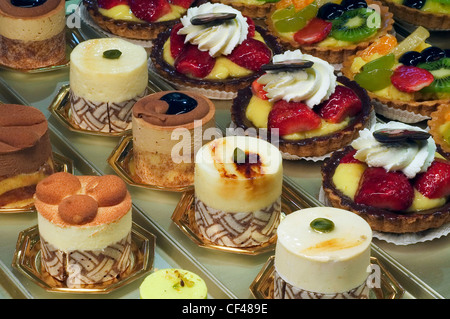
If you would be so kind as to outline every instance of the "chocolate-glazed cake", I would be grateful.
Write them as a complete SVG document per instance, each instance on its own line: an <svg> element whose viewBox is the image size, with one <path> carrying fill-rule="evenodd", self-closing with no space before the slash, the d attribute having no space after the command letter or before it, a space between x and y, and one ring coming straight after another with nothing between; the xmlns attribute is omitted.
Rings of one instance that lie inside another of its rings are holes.
<svg viewBox="0 0 450 319"><path fill-rule="evenodd" d="M147 59L147 53L143 47L118 38L101 38L88 40L79 44L71 53L70 78L70 112L71 120L82 129L93 131L112 133L122 132L131 128L131 110L135 102L147 93L148 80Z"/></svg>
<svg viewBox="0 0 450 319"><path fill-rule="evenodd" d="M35 204L38 214L38 224L42 253L41 262L44 269L57 280L63 282L69 287L81 287L85 285L104 283L113 280L126 270L129 265L131 246L132 206L131 197L127 190L125 183L118 177L113 175L97 176L77 176L67 173L55 173L38 184L35 196Z"/></svg>
<svg viewBox="0 0 450 319"><path fill-rule="evenodd" d="M34 1L32 5L23 1L17 0L4 0L0 2L0 64L17 69L34 69L54 65L64 60L66 47L65 38L65 1L61 0L42 0Z"/></svg>
<svg viewBox="0 0 450 319"><path fill-rule="evenodd" d="M281 154L275 146L261 139L245 136L229 136L214 140L202 147L196 155L195 172L195 221L202 236L217 245L241 248L259 246L268 242L276 232L280 220L281 206L282 178L283 173Z"/></svg>
<svg viewBox="0 0 450 319"><path fill-rule="evenodd" d="M33 197L37 183L53 172L52 148L50 142L47 121L42 112L35 108L28 106L9 104L0 104L0 208L25 208L33 205Z"/></svg>
<svg viewBox="0 0 450 319"><path fill-rule="evenodd" d="M149 95L139 100L133 108L132 121L133 147L135 169L136 173L144 183L166 187L177 187L193 185L194 180L194 158L196 150L202 146L208 139L206 130L211 129L210 133L215 134L215 106L209 99L197 93L181 91L165 91Z"/></svg>

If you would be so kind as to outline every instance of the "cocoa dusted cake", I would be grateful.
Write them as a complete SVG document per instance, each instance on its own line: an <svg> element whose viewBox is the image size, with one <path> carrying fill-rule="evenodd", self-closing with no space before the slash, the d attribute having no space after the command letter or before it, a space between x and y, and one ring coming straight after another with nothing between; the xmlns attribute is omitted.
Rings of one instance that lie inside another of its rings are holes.
<svg viewBox="0 0 450 319"><path fill-rule="evenodd" d="M54 170L52 153L52 149L50 141L47 121L43 113L35 108L28 106L9 104L0 104L0 208L24 208L33 206L33 196L35 192L36 184L47 176L52 174Z"/></svg>
<svg viewBox="0 0 450 319"><path fill-rule="evenodd" d="M281 154L275 146L261 139L247 136L228 136L213 140L201 148L196 156L194 185L195 189L195 222L201 235L213 243L222 246L244 248L265 245L276 234L276 230L280 221L283 172Z"/></svg>
<svg viewBox="0 0 450 319"><path fill-rule="evenodd" d="M77 176L67 173L55 173L39 183L36 189L35 204L38 214L38 224L42 254L41 259L42 267L53 277L57 280L63 282L69 287L81 287L85 285L105 283L115 279L123 273L129 266L129 261L131 248L132 206L131 197L127 190L125 183L118 177L113 175L97 176Z"/></svg>
<svg viewBox="0 0 450 319"><path fill-rule="evenodd" d="M206 130L211 129L215 131L215 105L207 98L194 92L178 91L164 91L149 95L139 100L133 108L132 121L133 149L136 175L145 183L166 187L180 187L192 185L194 181L194 161L195 151L205 143Z"/></svg>
<svg viewBox="0 0 450 319"><path fill-rule="evenodd" d="M70 77L70 112L72 121L82 129L93 131L119 133L131 128L131 111L135 102L147 93L148 80L147 59L147 54L144 48L119 38L99 38L85 41L76 46L71 54Z"/></svg>
<svg viewBox="0 0 450 319"><path fill-rule="evenodd" d="M65 60L66 56L65 27L65 0L37 0L33 1L15 0L4 0L0 2L0 64L16 69L34 69L54 65Z"/></svg>

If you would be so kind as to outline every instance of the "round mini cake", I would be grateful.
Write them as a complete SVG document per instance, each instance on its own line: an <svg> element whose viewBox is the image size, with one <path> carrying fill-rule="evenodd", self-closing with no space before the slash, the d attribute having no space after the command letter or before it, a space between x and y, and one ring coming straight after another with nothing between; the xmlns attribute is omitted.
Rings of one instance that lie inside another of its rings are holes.
<svg viewBox="0 0 450 319"><path fill-rule="evenodd" d="M207 287L203 279L196 274L186 270L180 269L160 269L146 277L140 286L139 290L141 299L207 299Z"/></svg>
<svg viewBox="0 0 450 319"><path fill-rule="evenodd" d="M207 98L194 92L176 91L164 91L148 95L140 100L133 106L132 117L133 151L135 172L144 183L164 187L182 187L192 185L194 181L194 157L197 150L208 140L207 131L211 134L215 134L215 105Z"/></svg>
<svg viewBox="0 0 450 319"><path fill-rule="evenodd" d="M216 139L203 146L196 155L194 184L195 190L195 222L200 234L208 240L218 245L230 247L238 247L242 248L262 245L268 242L275 233L280 220L283 173L281 154L275 146L261 139L247 136L229 136Z"/></svg>
<svg viewBox="0 0 450 319"><path fill-rule="evenodd" d="M52 174L54 170L52 151L49 135L47 120L42 112L35 108L28 106L9 104L0 104L0 208L24 208L33 206L33 197L37 183L47 176Z"/></svg>
<svg viewBox="0 0 450 319"><path fill-rule="evenodd" d="M147 53L143 47L118 38L99 38L85 41L76 46L71 54L70 77L70 118L76 125L85 130L103 132L121 132L131 128L131 111L135 102L147 93L148 80Z"/></svg>
<svg viewBox="0 0 450 319"><path fill-rule="evenodd" d="M63 282L69 287L81 287L85 285L105 283L115 279L128 268L131 249L132 206L131 197L127 190L125 183L118 177L113 175L97 176L77 176L67 173L56 173L41 181L37 186L35 196L35 204L38 214L38 226L42 253L41 260L42 266L48 274L57 280Z"/></svg>
<svg viewBox="0 0 450 319"><path fill-rule="evenodd" d="M367 285L367 279L370 272L370 246L372 238L372 232L370 227L362 218L351 212L345 210L327 207L317 207L300 210L292 213L283 219L278 228L274 264L274 299L367 299L369 295L369 285Z"/></svg>
<svg viewBox="0 0 450 319"><path fill-rule="evenodd" d="M4 0L0 2L0 64L16 69L34 69L54 65L65 60L66 56L65 27L65 0L37 0L33 2L17 0Z"/></svg>

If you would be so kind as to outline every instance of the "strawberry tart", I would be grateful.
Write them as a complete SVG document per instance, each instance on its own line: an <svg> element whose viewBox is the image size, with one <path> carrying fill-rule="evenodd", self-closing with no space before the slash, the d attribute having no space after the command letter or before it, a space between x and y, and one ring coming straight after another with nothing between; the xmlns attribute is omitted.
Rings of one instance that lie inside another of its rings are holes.
<svg viewBox="0 0 450 319"><path fill-rule="evenodd" d="M439 106L436 111L431 114L431 119L428 121L429 131L436 143L437 148L439 153L446 158L450 160L450 104L445 104Z"/></svg>
<svg viewBox="0 0 450 319"><path fill-rule="evenodd" d="M98 26L104 30L113 34L132 39L145 40L151 40L155 38L157 34L169 28L179 21L179 19L196 0L83 0L83 3L87 10L90 16Z"/></svg>
<svg viewBox="0 0 450 319"><path fill-rule="evenodd" d="M238 10L223 4L206 3L199 6L188 9L187 14L181 18L181 22L165 32L161 33L155 41L151 54L152 66L157 74L173 83L178 88L198 90L210 98L228 99L234 97L238 89L242 88L248 85L262 73L261 66L269 62L274 54L279 53L281 49L274 38L266 34L265 30L255 25L252 19L244 16Z"/></svg>
<svg viewBox="0 0 450 319"><path fill-rule="evenodd" d="M450 221L450 162L437 154L435 142L428 132L417 127L402 123L393 121L385 124L377 123L371 130L367 129L361 131L359 138L353 141L351 145L340 151L335 152L322 166L323 186L326 201L335 207L350 210L364 218L375 231L400 234L421 232L425 230L438 228Z"/></svg>
<svg viewBox="0 0 450 319"><path fill-rule="evenodd" d="M213 0L210 2L217 3L222 3L233 7L240 11L245 15L254 18L265 18L271 10L279 0Z"/></svg>
<svg viewBox="0 0 450 319"><path fill-rule="evenodd" d="M273 144L277 143L285 158L291 159L306 158L313 159L327 156L332 152L345 146L358 136L358 132L371 122L372 108L366 92L355 83L344 77L336 77L332 66L325 61L307 54L302 54L299 49L274 56L272 63L265 66L266 73L254 81L252 85L240 91L234 100L231 108L232 126L239 130L244 130L245 134L253 134L270 139Z"/></svg>
<svg viewBox="0 0 450 319"><path fill-rule="evenodd" d="M354 80L361 86L367 90L374 103L376 112L390 119L408 123L414 123L429 119L432 113L436 111L439 105L450 103L450 56L448 51L430 45L426 41L430 35L429 31L422 27L418 27L410 35L400 42L392 35L387 35L376 41L370 46L344 62L342 72L347 77Z"/></svg>

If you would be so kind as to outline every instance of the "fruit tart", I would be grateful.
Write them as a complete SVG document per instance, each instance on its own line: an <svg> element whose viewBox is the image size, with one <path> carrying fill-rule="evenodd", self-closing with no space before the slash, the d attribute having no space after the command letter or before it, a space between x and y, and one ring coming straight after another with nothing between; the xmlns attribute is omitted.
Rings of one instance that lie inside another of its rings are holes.
<svg viewBox="0 0 450 319"><path fill-rule="evenodd" d="M390 12L393 12L394 18L418 26L422 26L430 30L450 30L450 1L446 0L379 0L389 7Z"/></svg>
<svg viewBox="0 0 450 319"><path fill-rule="evenodd" d="M265 66L266 73L257 79L248 87L239 91L231 107L232 126L237 134L255 135L260 137L269 139L273 144L277 144L285 159L297 159L320 160L332 152L345 146L358 136L358 131L370 124L372 109L368 95L357 83L344 77L336 77L333 67L325 61L307 54L302 54L299 49L274 56L272 63Z"/></svg>
<svg viewBox="0 0 450 319"><path fill-rule="evenodd" d="M431 119L428 121L429 131L436 143L437 149L439 153L446 158L450 160L450 104L443 104L438 107L436 111L431 114Z"/></svg>
<svg viewBox="0 0 450 319"><path fill-rule="evenodd" d="M275 38L267 34L265 30L255 25L252 19L244 16L237 10L229 6L218 3L213 4L208 2L199 6L188 9L187 14L181 18L181 22L169 30L160 34L154 42L150 56L152 67L156 73L179 89L194 90L199 92L210 98L221 99L230 99L234 97L239 89L247 86L256 78L262 74L261 66L270 62L273 55L281 52L281 48Z"/></svg>
<svg viewBox="0 0 450 319"><path fill-rule="evenodd" d="M161 32L179 22L179 19L196 0L83 0L83 3L87 10L90 16L99 27L106 31L119 36L131 39L146 40L152 40Z"/></svg>
<svg viewBox="0 0 450 319"><path fill-rule="evenodd" d="M339 68L341 63L348 57L365 48L378 38L392 31L393 22L392 15L380 2L369 0L344 0L336 2L328 2L321 0L283 0L278 2L266 20L269 29L273 35L277 36L286 49L300 49L305 53L313 55L334 64Z"/></svg>
<svg viewBox="0 0 450 319"><path fill-rule="evenodd" d="M240 11L245 15L254 18L265 18L272 9L276 3L281 0L211 0L211 2L216 3L222 3L233 7Z"/></svg>
<svg viewBox="0 0 450 319"><path fill-rule="evenodd" d="M399 44L393 35L387 35L381 38L366 49L345 61L341 70L344 75L354 80L361 86L367 90L375 105L376 112L390 119L408 123L419 122L430 118L431 113L435 111L439 105L450 103L450 58L447 51L429 45L424 41L431 35L424 27L419 27Z"/></svg>
<svg viewBox="0 0 450 319"><path fill-rule="evenodd" d="M437 154L435 142L429 133L418 127L399 122L392 121L387 123L376 123L371 130L365 129L360 132L360 136L344 149L336 152L322 165L323 188L325 195L325 200L335 207L350 210L364 218L375 231L401 234L406 233L414 233L439 227L450 221L450 162Z"/></svg>

